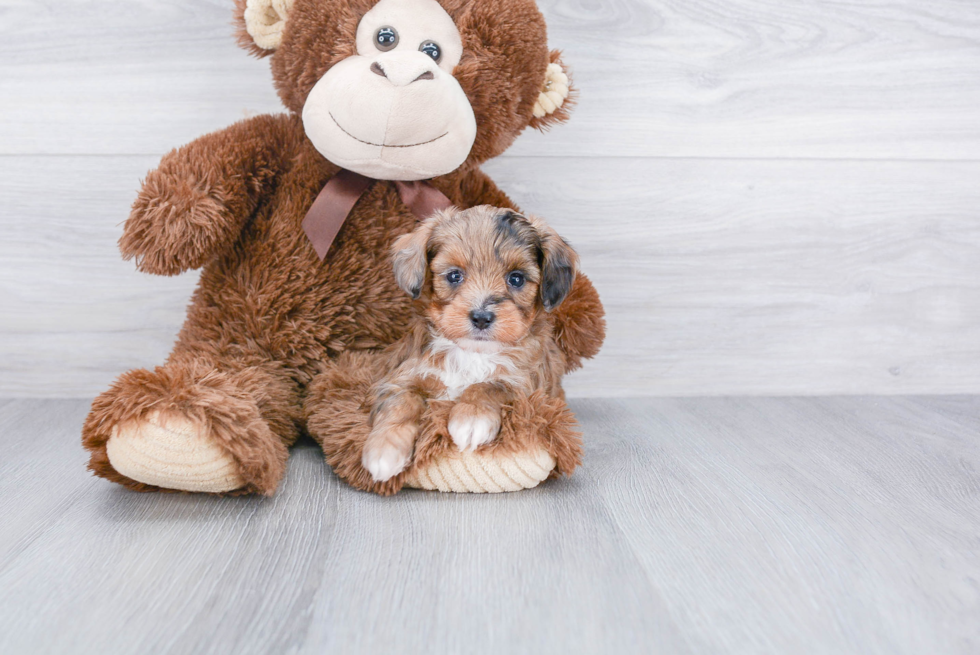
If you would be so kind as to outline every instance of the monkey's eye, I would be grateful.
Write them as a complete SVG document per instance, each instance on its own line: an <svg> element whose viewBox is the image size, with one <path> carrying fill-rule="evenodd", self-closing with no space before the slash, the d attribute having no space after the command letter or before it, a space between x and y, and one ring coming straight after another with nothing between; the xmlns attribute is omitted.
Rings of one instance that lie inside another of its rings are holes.
<svg viewBox="0 0 980 655"><path fill-rule="evenodd" d="M423 53L431 57L434 61L438 62L441 57L441 49L439 45L431 41L427 41L420 44L419 50Z"/></svg>
<svg viewBox="0 0 980 655"><path fill-rule="evenodd" d="M445 275L445 279L450 286L455 286L461 283L463 278L463 273L457 269L449 270Z"/></svg>
<svg viewBox="0 0 980 655"><path fill-rule="evenodd" d="M516 289L520 289L525 285L526 281L525 275L519 271L514 271L509 274L507 280L508 285Z"/></svg>
<svg viewBox="0 0 980 655"><path fill-rule="evenodd" d="M386 26L379 29L376 35L376 47L382 51L387 51L392 49L398 44L398 35L395 29L388 26Z"/></svg>

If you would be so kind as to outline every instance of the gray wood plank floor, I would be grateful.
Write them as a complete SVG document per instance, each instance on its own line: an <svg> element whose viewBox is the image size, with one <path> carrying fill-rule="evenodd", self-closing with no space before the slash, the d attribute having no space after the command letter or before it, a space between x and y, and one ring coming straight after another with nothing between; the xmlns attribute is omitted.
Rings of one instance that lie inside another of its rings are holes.
<svg viewBox="0 0 980 655"><path fill-rule="evenodd" d="M407 492L388 500L353 491L332 476L311 443L295 448L284 485L273 499L131 493L87 475L77 438L87 401L0 401L0 518L0 653L411 653L977 653L980 644L980 397L729 398L577 400L573 404L586 433L586 465L572 477L515 495L470 496Z"/></svg>

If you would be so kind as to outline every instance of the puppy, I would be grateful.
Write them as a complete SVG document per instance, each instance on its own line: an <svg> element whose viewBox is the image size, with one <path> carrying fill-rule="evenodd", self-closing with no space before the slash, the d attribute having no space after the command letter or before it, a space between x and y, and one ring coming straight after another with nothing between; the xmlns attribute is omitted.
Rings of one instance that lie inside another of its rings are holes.
<svg viewBox="0 0 980 655"><path fill-rule="evenodd" d="M393 246L393 266L398 285L416 300L417 318L406 336L391 347L390 375L375 385L372 394L371 429L361 461L376 481L385 481L403 471L410 461L428 399L454 400L447 429L459 450L472 450L495 439L501 428L501 410L518 391L527 394L540 389L553 396L564 397L560 384L565 359L555 340L549 313L565 299L577 274L578 256L558 234L539 219L485 205L462 211L452 208L428 218L416 230L399 238Z"/></svg>

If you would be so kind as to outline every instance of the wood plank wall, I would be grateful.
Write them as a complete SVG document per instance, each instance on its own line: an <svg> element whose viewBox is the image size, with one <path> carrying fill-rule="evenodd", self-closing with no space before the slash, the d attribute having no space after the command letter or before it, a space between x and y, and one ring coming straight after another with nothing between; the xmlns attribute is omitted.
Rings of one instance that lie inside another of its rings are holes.
<svg viewBox="0 0 980 655"><path fill-rule="evenodd" d="M567 382L572 396L980 392L980 6L973 0L541 0L553 47L562 47L582 93L571 123L544 134L530 133L486 169L523 208L549 218L577 247L609 311L609 339L601 356ZM92 396L128 367L157 365L168 353L196 279L193 274L171 279L142 275L121 260L114 245L141 178L168 149L246 116L280 110L265 61L253 60L233 44L230 0L2 0L0 15L0 396Z"/></svg>

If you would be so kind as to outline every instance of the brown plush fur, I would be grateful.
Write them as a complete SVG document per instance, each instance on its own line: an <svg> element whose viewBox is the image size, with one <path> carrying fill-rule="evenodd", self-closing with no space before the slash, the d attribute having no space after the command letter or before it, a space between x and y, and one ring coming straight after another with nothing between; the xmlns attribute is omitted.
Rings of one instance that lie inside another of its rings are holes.
<svg viewBox="0 0 980 655"><path fill-rule="evenodd" d="M477 138L463 169L469 169L504 152L527 126L543 129L568 119L572 102L548 116L538 119L530 114L542 87L547 63L560 61L560 51L548 51L546 27L543 17L533 0L439 0L460 29L464 50L463 57L453 72L473 107L479 128ZM272 58L272 68L275 85L284 105L298 115L311 89L330 67L356 53L354 41L359 19L376 4L377 0L296 0L286 25L281 45ZM258 56L268 56L270 52L257 48L246 31L244 18L245 0L235 0L239 44Z"/></svg>
<svg viewBox="0 0 980 655"><path fill-rule="evenodd" d="M248 492L273 493L283 473L287 450L303 428L302 399L323 364L345 352L386 347L406 332L412 304L389 275L388 249L395 238L411 230L416 221L391 182L376 181L355 206L324 261L319 261L300 224L317 194L338 169L319 154L306 137L299 113L309 89L329 67L351 53L357 20L374 4L374 0L296 0L281 46L272 58L274 82L290 114L258 116L205 136L168 154L146 179L119 241L123 255L145 272L169 276L204 267L172 356L158 369L128 372L96 400L83 429L83 444L91 453L90 468L98 475L138 490L152 489L113 471L104 448L115 426L157 410L177 412L210 427L215 438L240 463ZM457 170L431 182L459 207L479 205L515 206L477 166L503 151L532 120L531 111L549 59L544 23L532 0L448 0L442 3L459 24L466 52L455 73L475 110L479 133L468 161ZM591 284L581 275L565 303L554 314L556 334L571 364L596 354L605 334L601 305ZM325 403L341 402L328 393L329 382L338 376L329 363L306 404L310 432L322 441L330 424L357 424L360 414L348 416ZM562 411L545 405L547 425L565 425ZM510 429L530 439L537 420ZM530 398L512 414L529 419Z"/></svg>

